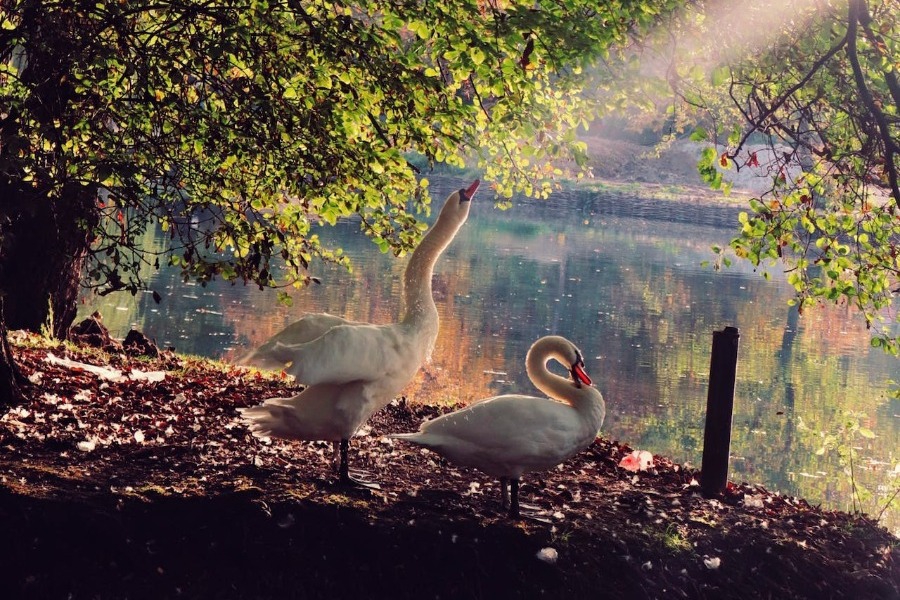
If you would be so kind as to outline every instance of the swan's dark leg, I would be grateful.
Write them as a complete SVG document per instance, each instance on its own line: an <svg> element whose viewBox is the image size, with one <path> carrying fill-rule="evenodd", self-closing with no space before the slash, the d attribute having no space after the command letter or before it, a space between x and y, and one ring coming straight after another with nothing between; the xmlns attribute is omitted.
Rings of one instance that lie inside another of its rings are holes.
<svg viewBox="0 0 900 600"><path fill-rule="evenodd" d="M340 459L340 442L334 440L333 444L332 467L335 463L339 463Z"/></svg>
<svg viewBox="0 0 900 600"><path fill-rule="evenodd" d="M509 508L509 501L508 478L502 477L499 479L501 490L501 508L505 510Z"/></svg>
<svg viewBox="0 0 900 600"><path fill-rule="evenodd" d="M519 478L511 478L509 481L511 490L510 495L511 499L509 504L508 517L515 519L526 519L544 523L551 523L550 519L544 516L538 507L530 504L519 504Z"/></svg>
<svg viewBox="0 0 900 600"><path fill-rule="evenodd" d="M339 443L339 476L341 484L349 484L351 480L349 474L348 454L349 448L349 440L343 438Z"/></svg>
<svg viewBox="0 0 900 600"><path fill-rule="evenodd" d="M513 518L519 518L519 502L518 498L519 488L519 478L510 478L510 497L509 516Z"/></svg>
<svg viewBox="0 0 900 600"><path fill-rule="evenodd" d="M349 470L349 463L348 459L349 443L349 439L342 439L340 442L340 448L339 483L344 486L359 487L371 489L381 489L379 484L370 482L351 476Z"/></svg>

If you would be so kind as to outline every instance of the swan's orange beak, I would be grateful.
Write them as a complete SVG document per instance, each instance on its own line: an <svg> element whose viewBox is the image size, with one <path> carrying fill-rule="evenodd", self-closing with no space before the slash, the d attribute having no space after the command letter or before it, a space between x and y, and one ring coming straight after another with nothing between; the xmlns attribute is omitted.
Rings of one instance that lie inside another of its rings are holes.
<svg viewBox="0 0 900 600"><path fill-rule="evenodd" d="M478 188L480 184L480 180L475 180L468 188L464 190L460 190L461 202L471 201Z"/></svg>
<svg viewBox="0 0 900 600"><path fill-rule="evenodd" d="M572 373L574 380L575 378L576 383L580 383L589 386L593 384L591 379L584 370L582 365L578 364L572 365Z"/></svg>

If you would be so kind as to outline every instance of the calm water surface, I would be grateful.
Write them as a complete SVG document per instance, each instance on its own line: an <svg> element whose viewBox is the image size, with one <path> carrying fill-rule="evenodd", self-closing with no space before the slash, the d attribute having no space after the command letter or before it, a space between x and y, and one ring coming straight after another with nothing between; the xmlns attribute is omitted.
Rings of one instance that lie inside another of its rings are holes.
<svg viewBox="0 0 900 600"><path fill-rule="evenodd" d="M847 439L861 453L853 473L872 495L862 503L865 510L876 515L900 482L900 403L887 397L888 378L900 379L900 362L870 348L863 320L847 309L827 307L800 316L786 305L792 291L777 273L767 282L745 264L717 273L700 263L711 258L710 245L728 243L737 210L696 204L640 201L566 192L547 202L521 200L506 212L494 208L487 194L477 195L468 221L436 266L434 289L442 326L432 360L405 392L410 401L467 401L503 393L535 393L524 371L524 358L529 345L544 334L560 334L574 341L584 352L587 370L606 399L608 413L601 435L700 466L712 331L731 325L741 331L730 479L751 482L835 508L852 509L852 489L835 452L819 453L822 432L833 433L842 421L842 409L854 410L877 437ZM113 334L122 338L132 326L180 352L233 360L305 313L325 311L353 319L382 323L397 319L404 260L381 254L351 221L323 231L321 237L343 247L355 266L352 272L319 264L316 273L324 283L296 293L291 309L277 304L274 293L248 286L217 283L204 287L182 283L177 272L164 270L150 275L151 285L165 300L157 306L148 295L89 298L83 312L100 309ZM432 183L437 204L463 181L435 179ZM896 532L900 526L900 511L886 511L883 522Z"/></svg>

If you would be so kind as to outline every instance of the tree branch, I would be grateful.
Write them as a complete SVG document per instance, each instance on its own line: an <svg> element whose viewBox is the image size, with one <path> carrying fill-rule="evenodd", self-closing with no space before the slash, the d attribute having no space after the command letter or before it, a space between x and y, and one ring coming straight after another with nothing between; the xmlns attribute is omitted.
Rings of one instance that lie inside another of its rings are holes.
<svg viewBox="0 0 900 600"><path fill-rule="evenodd" d="M882 37L872 30L871 25L872 20L865 2L860 7L861 11L858 16L860 25L862 26L874 48L881 58L887 58L883 51L885 44ZM900 83L897 78L895 70L884 71L885 80L892 96L896 107L900 109Z"/></svg>
<svg viewBox="0 0 900 600"><path fill-rule="evenodd" d="M733 154L730 154L731 159L735 158L746 143L749 137L755 132L761 129L761 124L771 117L774 113L812 78L848 41L849 32L825 54L813 63L809 71L796 83L791 87L766 109L761 111L759 117L748 120L751 126L749 130L744 133Z"/></svg>
<svg viewBox="0 0 900 600"><path fill-rule="evenodd" d="M899 149L891 134L889 125L885 116L876 104L873 96L866 83L857 52L857 27L860 13L867 12L864 0L850 0L848 13L847 52L856 85L860 94L860 98L868 111L876 122L881 140L884 144L885 154L884 161L895 206L900 207L900 179L894 159L895 155Z"/></svg>

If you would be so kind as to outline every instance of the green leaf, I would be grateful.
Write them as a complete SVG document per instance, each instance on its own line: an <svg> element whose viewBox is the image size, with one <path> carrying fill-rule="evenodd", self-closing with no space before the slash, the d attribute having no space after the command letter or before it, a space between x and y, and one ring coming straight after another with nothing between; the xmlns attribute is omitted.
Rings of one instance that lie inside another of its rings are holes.
<svg viewBox="0 0 900 600"><path fill-rule="evenodd" d="M706 130L702 127L698 127L691 133L690 138L691 140L696 142L705 141L709 138Z"/></svg>
<svg viewBox="0 0 900 600"><path fill-rule="evenodd" d="M288 293L283 291L277 291L277 302L283 306L288 307L293 307L293 300L292 296Z"/></svg>
<svg viewBox="0 0 900 600"><path fill-rule="evenodd" d="M710 77L712 86L718 87L729 81L731 73L731 69L727 66L721 66L714 69L713 70Z"/></svg>
<svg viewBox="0 0 900 600"><path fill-rule="evenodd" d="M857 432L864 438L869 439L873 439L877 436L873 431L869 429L864 427L860 427Z"/></svg>

